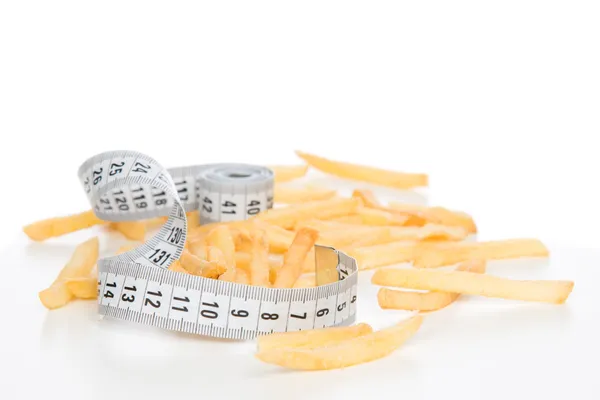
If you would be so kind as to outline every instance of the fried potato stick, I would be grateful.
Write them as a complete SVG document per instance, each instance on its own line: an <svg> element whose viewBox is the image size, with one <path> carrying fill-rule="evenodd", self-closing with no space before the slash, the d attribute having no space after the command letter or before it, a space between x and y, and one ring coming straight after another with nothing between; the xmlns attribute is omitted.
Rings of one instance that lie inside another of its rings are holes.
<svg viewBox="0 0 600 400"><path fill-rule="evenodd" d="M265 231L258 230L251 233L251 248L250 275L250 284L252 285L270 287L269 276L269 246Z"/></svg>
<svg viewBox="0 0 600 400"><path fill-rule="evenodd" d="M303 228L297 232L293 242L286 254L284 256L284 260L282 268L278 272L277 277L272 287L281 288L291 288L302 273L304 262L308 254L315 244L318 238L318 232L309 228Z"/></svg>
<svg viewBox="0 0 600 400"><path fill-rule="evenodd" d="M483 242L454 242L442 243L425 251L420 252L415 255L414 266L420 268L432 268L450 265L471 259L480 259L484 260L499 259L507 259L525 257L547 257L549 252L545 245L540 241L536 239L511 239L509 240L503 240Z"/></svg>
<svg viewBox="0 0 600 400"><path fill-rule="evenodd" d="M574 283L570 281L534 280L513 280L487 275L483 275L471 272L416 269L382 269L376 271L372 278L372 283L377 285L426 290L431 290L516 300L553 303L558 304L564 303L572 290Z"/></svg>
<svg viewBox="0 0 600 400"><path fill-rule="evenodd" d="M438 291L420 292L412 292L385 288L381 288L378 293L378 302L380 307L384 309L415 310L423 312L433 311L441 309L447 306L460 297L460 293L442 292ZM455 269L458 271L466 271L480 274L485 272L485 262L481 260L475 260L462 263Z"/></svg>
<svg viewBox="0 0 600 400"><path fill-rule="evenodd" d="M274 173L275 177L275 183L281 183L290 181L305 176L308 170L309 165L292 165L288 166L280 165L274 165L267 168L271 169Z"/></svg>
<svg viewBox="0 0 600 400"><path fill-rule="evenodd" d="M312 349L337 343L344 340L350 339L372 333L373 329L370 325L363 323L347 327L336 327L293 332L275 333L257 337L258 352L290 348Z"/></svg>
<svg viewBox="0 0 600 400"><path fill-rule="evenodd" d="M66 284L66 281L78 278L87 278L97 261L99 250L99 242L97 236L82 243L76 247L70 259L61 271L56 279L50 287L40 292L39 297L44 306L50 309L55 309L66 305L73 297Z"/></svg>
<svg viewBox="0 0 600 400"><path fill-rule="evenodd" d="M387 356L409 339L419 328L422 322L422 316L417 316L394 326L350 339L313 349L291 348L261 350L255 355L262 361L288 368L303 370L324 370L342 368L367 362Z"/></svg>
<svg viewBox="0 0 600 400"><path fill-rule="evenodd" d="M396 172L378 168L344 162L334 161L303 152L298 151L295 153L312 167L321 171L327 173L343 178L352 179L399 189L407 189L424 186L428 186L428 176L425 174L408 173Z"/></svg>
<svg viewBox="0 0 600 400"><path fill-rule="evenodd" d="M96 217L92 210L91 210L68 216L52 218L33 223L24 227L23 230L31 240L42 241L54 237L60 236L80 230L89 228L93 226L105 224L106 222Z"/></svg>
<svg viewBox="0 0 600 400"><path fill-rule="evenodd" d="M355 198L335 198L327 200L315 201L293 205L287 207L271 209L259 214L253 219L279 226L286 229L292 229L299 221L313 218L324 219L353 214L360 204L360 200Z"/></svg>

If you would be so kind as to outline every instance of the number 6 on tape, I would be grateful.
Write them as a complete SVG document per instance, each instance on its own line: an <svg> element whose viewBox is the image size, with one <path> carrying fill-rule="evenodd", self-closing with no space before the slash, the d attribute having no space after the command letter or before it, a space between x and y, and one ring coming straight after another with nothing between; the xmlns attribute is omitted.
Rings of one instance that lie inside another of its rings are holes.
<svg viewBox="0 0 600 400"><path fill-rule="evenodd" d="M245 285L174 272L166 268L182 254L187 232L186 211L199 210L204 222L226 221L250 218L272 206L273 174L267 168L236 164L223 164L165 169L151 157L132 151L115 151L99 154L89 159L80 167L78 175L94 211L99 218L109 221L135 220L168 215L168 219L155 236L140 246L126 253L98 260L98 292L99 312L104 315L168 329L222 338L249 339L261 334L303 330L354 323L356 311L357 267L354 259L332 248L317 246L316 269L318 288L278 289Z"/></svg>

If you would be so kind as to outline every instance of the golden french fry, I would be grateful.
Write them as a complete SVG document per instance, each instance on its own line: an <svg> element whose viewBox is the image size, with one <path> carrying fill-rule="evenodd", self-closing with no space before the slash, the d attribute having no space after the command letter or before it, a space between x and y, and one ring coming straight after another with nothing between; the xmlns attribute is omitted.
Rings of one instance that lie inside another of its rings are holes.
<svg viewBox="0 0 600 400"><path fill-rule="evenodd" d="M426 251L421 252L417 254L414 260L414 266L420 268L431 268L445 266L472 259L480 259L484 260L499 259L505 259L525 257L547 257L549 254L548 250L542 242L536 239L513 239L509 240L505 240L482 242L455 242L441 243Z"/></svg>
<svg viewBox="0 0 600 400"><path fill-rule="evenodd" d="M258 229L264 230L267 236L269 244L269 248L272 253L281 254L286 252L292 243L295 235L294 232L287 230L278 226L265 223L255 223Z"/></svg>
<svg viewBox="0 0 600 400"><path fill-rule="evenodd" d="M374 227L368 226L366 227L360 227L352 229L324 232L319 232L319 237L318 244L329 246L336 248L343 248L352 245L357 242L361 242L369 244L384 243L392 241L390 230L388 227Z"/></svg>
<svg viewBox="0 0 600 400"><path fill-rule="evenodd" d="M452 271L417 269L380 269L372 276L372 283L377 285L390 286L414 289L442 291L448 292L516 300L543 302L559 304L564 303L571 292L574 285L573 281L531 280L515 280L463 271Z"/></svg>
<svg viewBox="0 0 600 400"><path fill-rule="evenodd" d="M277 288L291 288L302 273L304 262L308 254L315 244L319 236L318 232L309 228L303 228L297 232L293 242L286 254L284 256L284 260L282 268L278 272L277 277L273 286Z"/></svg>
<svg viewBox="0 0 600 400"><path fill-rule="evenodd" d="M97 277L93 276L88 277L74 278L64 281L67 287L74 297L81 299L93 299L97 298L98 285L98 281Z"/></svg>
<svg viewBox="0 0 600 400"><path fill-rule="evenodd" d="M226 272L226 266L210 259L208 261L199 258L190 253L188 250L184 249L181 256L178 264L190 274L215 279ZM174 262L171 266L178 269L178 266L173 266Z"/></svg>
<svg viewBox="0 0 600 400"><path fill-rule="evenodd" d="M316 265L315 261L316 259L314 245L309 251L303 263L302 269L302 273L315 273L316 269Z"/></svg>
<svg viewBox="0 0 600 400"><path fill-rule="evenodd" d="M476 225L472 217L462 212L449 210L441 207L430 207L404 204L393 202L389 202L389 208L408 215L417 215L425 219L427 222L441 225L461 227L469 233L476 233L477 229Z"/></svg>
<svg viewBox="0 0 600 400"><path fill-rule="evenodd" d="M128 239L137 241L141 241L145 240L146 226L145 222L141 221L124 221L122 222L112 222L109 224L110 228L117 231L121 233Z"/></svg>
<svg viewBox="0 0 600 400"><path fill-rule="evenodd" d="M312 274L304 274L299 277L296 281L293 286L293 288L305 288L318 286L316 284L316 277L314 273Z"/></svg>
<svg viewBox="0 0 600 400"><path fill-rule="evenodd" d="M237 283L249 285L250 283L249 275L245 270L241 269L236 269L235 283L236 282Z"/></svg>
<svg viewBox="0 0 600 400"><path fill-rule="evenodd" d="M207 246L213 246L217 248L222 252L224 257L227 264L227 268L235 269L235 245L233 237L229 228L225 225L218 226L210 231L206 239Z"/></svg>
<svg viewBox="0 0 600 400"><path fill-rule="evenodd" d="M349 215L340 217L330 218L325 219L328 221L349 224L363 225L363 218L359 215L354 214L356 215Z"/></svg>
<svg viewBox="0 0 600 400"><path fill-rule="evenodd" d="M293 165L289 166L279 165L276 165L267 167L274 172L274 178L276 183L287 182L305 176L308 169L308 165Z"/></svg>
<svg viewBox="0 0 600 400"><path fill-rule="evenodd" d="M316 169L339 177L361 181L399 189L408 189L428 185L428 177L426 174L404 173L344 162L334 161L306 153L298 151L295 153L311 166Z"/></svg>
<svg viewBox="0 0 600 400"><path fill-rule="evenodd" d="M397 210L384 206L379 202L371 190L362 189L360 190L354 190L352 196L361 200L367 208L367 211L363 212L368 214L363 219L368 218L371 214L374 221L373 225L378 223L384 216L388 219L393 220L395 219L400 222L393 225L418 226L426 225L427 221L419 212L408 212L402 213ZM379 214L382 217L375 217ZM379 213L374 212L378 209Z"/></svg>
<svg viewBox="0 0 600 400"><path fill-rule="evenodd" d="M389 240L376 241L376 238L366 235L362 240L358 240L352 243L353 247L358 247L374 245L393 241L410 240L428 240L432 239L439 240L462 240L467 237L467 233L463 228L443 225L428 224L422 227L409 227L387 226L383 225L379 226L372 226L352 223L348 223L329 220L313 220L301 222L296 226L296 230L302 227L309 227L319 231L322 236L326 236L328 232L351 231L359 231L363 229L371 229L376 233L380 229L388 229L390 236Z"/></svg>
<svg viewBox="0 0 600 400"><path fill-rule="evenodd" d="M354 248L348 250L348 254L355 258L358 264L360 270L370 269L393 264L409 262L413 261L420 252L437 245L434 243L408 241L397 241L378 245Z"/></svg>
<svg viewBox="0 0 600 400"><path fill-rule="evenodd" d="M361 219L361 223L365 225L384 226L405 226L408 222L410 217L402 215L379 209L372 208L366 207L361 207L356 209L356 213Z"/></svg>
<svg viewBox="0 0 600 400"><path fill-rule="evenodd" d="M258 351L260 352L290 348L303 349L311 349L326 346L357 337L372 333L373 329L369 324L361 323L353 326L343 327L336 327L310 330L293 332L275 333L258 337L257 340Z"/></svg>
<svg viewBox="0 0 600 400"><path fill-rule="evenodd" d="M259 350L256 356L262 361L288 368L304 370L322 370L342 368L367 362L387 356L399 347L418 330L422 322L422 316L417 316L394 326L354 338L312 349L294 348Z"/></svg>
<svg viewBox="0 0 600 400"><path fill-rule="evenodd" d="M251 241L252 258L250 264L250 284L252 285L270 287L269 276L269 244L265 232L261 230L252 232Z"/></svg>
<svg viewBox="0 0 600 400"><path fill-rule="evenodd" d="M415 310L424 311L433 311L441 309L447 306L456 300L461 295L457 293L433 291L427 292L413 292L381 288L378 293L378 302L381 308L386 309ZM480 274L485 272L485 262L481 260L473 260L462 263L457 267L456 271L466 271Z"/></svg>
<svg viewBox="0 0 600 400"><path fill-rule="evenodd" d="M240 227L238 228L232 228L231 231L232 236L234 239L235 247L236 251L238 251L250 253L252 245L251 241L250 232L247 228Z"/></svg>
<svg viewBox="0 0 600 400"><path fill-rule="evenodd" d="M248 273L250 270L250 264L253 256L249 253L243 252L236 252L236 268L240 268L246 270ZM282 261L280 255L275 258L269 257L267 261L268 263L269 270L275 269L279 269L282 265Z"/></svg>
<svg viewBox="0 0 600 400"><path fill-rule="evenodd" d="M39 297L42 303L49 309L53 309L61 307L65 305L71 300L73 296L66 285L66 281L77 278L88 277L98 258L99 246L98 238L95 237L77 246L71 258L63 268L56 279L50 287L40 292Z"/></svg>
<svg viewBox="0 0 600 400"><path fill-rule="evenodd" d="M23 230L31 240L41 241L91 227L95 225L100 225L106 222L96 217L92 210L68 216L47 219L33 223L24 227Z"/></svg>
<svg viewBox="0 0 600 400"><path fill-rule="evenodd" d="M255 220L253 217L252 219L246 220L223 222L216 222L197 226L189 229L189 236L186 240L193 241L199 238L207 235L213 230L218 227L223 226L227 227L231 229L240 228L250 228Z"/></svg>
<svg viewBox="0 0 600 400"><path fill-rule="evenodd" d="M198 210L193 210L195 211L186 212L188 233L195 228L200 226L200 219Z"/></svg>
<svg viewBox="0 0 600 400"><path fill-rule="evenodd" d="M276 185L274 192L274 200L276 203L291 204L295 204L304 203L309 201L324 200L332 198L336 195L336 190L306 186L302 188L292 187L288 186Z"/></svg>
<svg viewBox="0 0 600 400"><path fill-rule="evenodd" d="M189 273L181 264L180 260L175 260L169 267L168 269L174 272L178 272L186 274L190 274Z"/></svg>
<svg viewBox="0 0 600 400"><path fill-rule="evenodd" d="M202 259L207 259L207 255L206 236L204 235L199 235L186 242L188 250L194 255Z"/></svg>
<svg viewBox="0 0 600 400"><path fill-rule="evenodd" d="M258 215L253 219L272 224L288 229L293 229L296 224L300 221L314 218L323 219L331 218L351 214L360 206L360 199L352 198L334 198L334 199L315 201L292 205L287 207L270 209Z"/></svg>

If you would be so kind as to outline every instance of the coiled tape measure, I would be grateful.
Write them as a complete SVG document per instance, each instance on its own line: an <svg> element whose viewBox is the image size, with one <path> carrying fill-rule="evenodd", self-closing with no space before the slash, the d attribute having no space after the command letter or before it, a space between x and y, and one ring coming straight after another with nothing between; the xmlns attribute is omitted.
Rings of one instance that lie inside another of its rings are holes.
<svg viewBox="0 0 600 400"><path fill-rule="evenodd" d="M172 330L222 338L247 339L263 334L352 324L355 320L357 288L357 267L354 259L330 247L316 246L316 270L318 283L326 277L328 283L313 288L279 289L244 285L170 271L168 266L181 256L187 233L186 211L200 210L201 223L246 219L273 206L273 172L266 168L241 164L221 164L165 169L151 157L132 151L114 151L96 155L83 163L77 173L95 213L100 219L111 221L137 220L168 215L168 220L151 239L129 252L98 260L98 298L100 314Z"/></svg>

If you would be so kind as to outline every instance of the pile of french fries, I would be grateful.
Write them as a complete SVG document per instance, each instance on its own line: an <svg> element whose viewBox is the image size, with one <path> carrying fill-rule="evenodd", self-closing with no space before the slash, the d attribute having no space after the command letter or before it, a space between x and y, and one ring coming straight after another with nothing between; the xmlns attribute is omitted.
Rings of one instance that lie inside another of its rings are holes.
<svg viewBox="0 0 600 400"><path fill-rule="evenodd" d="M362 363L386 356L399 347L418 330L423 319L422 313L443 309L463 294L560 304L566 300L573 288L572 281L516 281L486 274L486 260L526 257L548 257L549 253L543 243L535 239L518 239L483 242L464 241L478 231L472 217L460 211L394 202L382 204L371 191L357 189L348 197L340 196L336 190L323 187L289 185L290 181L304 176L310 167L338 177L404 190L428 185L428 175L401 173L331 160L305 153L297 152L307 165L270 167L275 173L275 202L278 206L247 220L199 225L197 212L188 213L188 238L181 258L169 267L172 271L243 284L280 288L312 287L316 286L314 244L323 244L343 251L356 259L360 271L411 262L411 269L378 269L372 277L372 284L383 286L378 292L378 303L382 308L414 311L418 315L391 327L374 332L368 324L268 335L259 338L257 357L262 361L289 368L310 370L340 368ZM98 258L98 238L93 238L79 245L52 285L38 295L48 309L61 308L73 299L93 299L97 296L95 264ZM97 225L105 225L133 241L144 241L147 233L164 223L166 218L130 222L108 223L97 218L91 210L79 214L36 222L23 229L32 240L40 241ZM137 245L132 244L118 250L124 253ZM438 268L456 266L451 270Z"/></svg>

